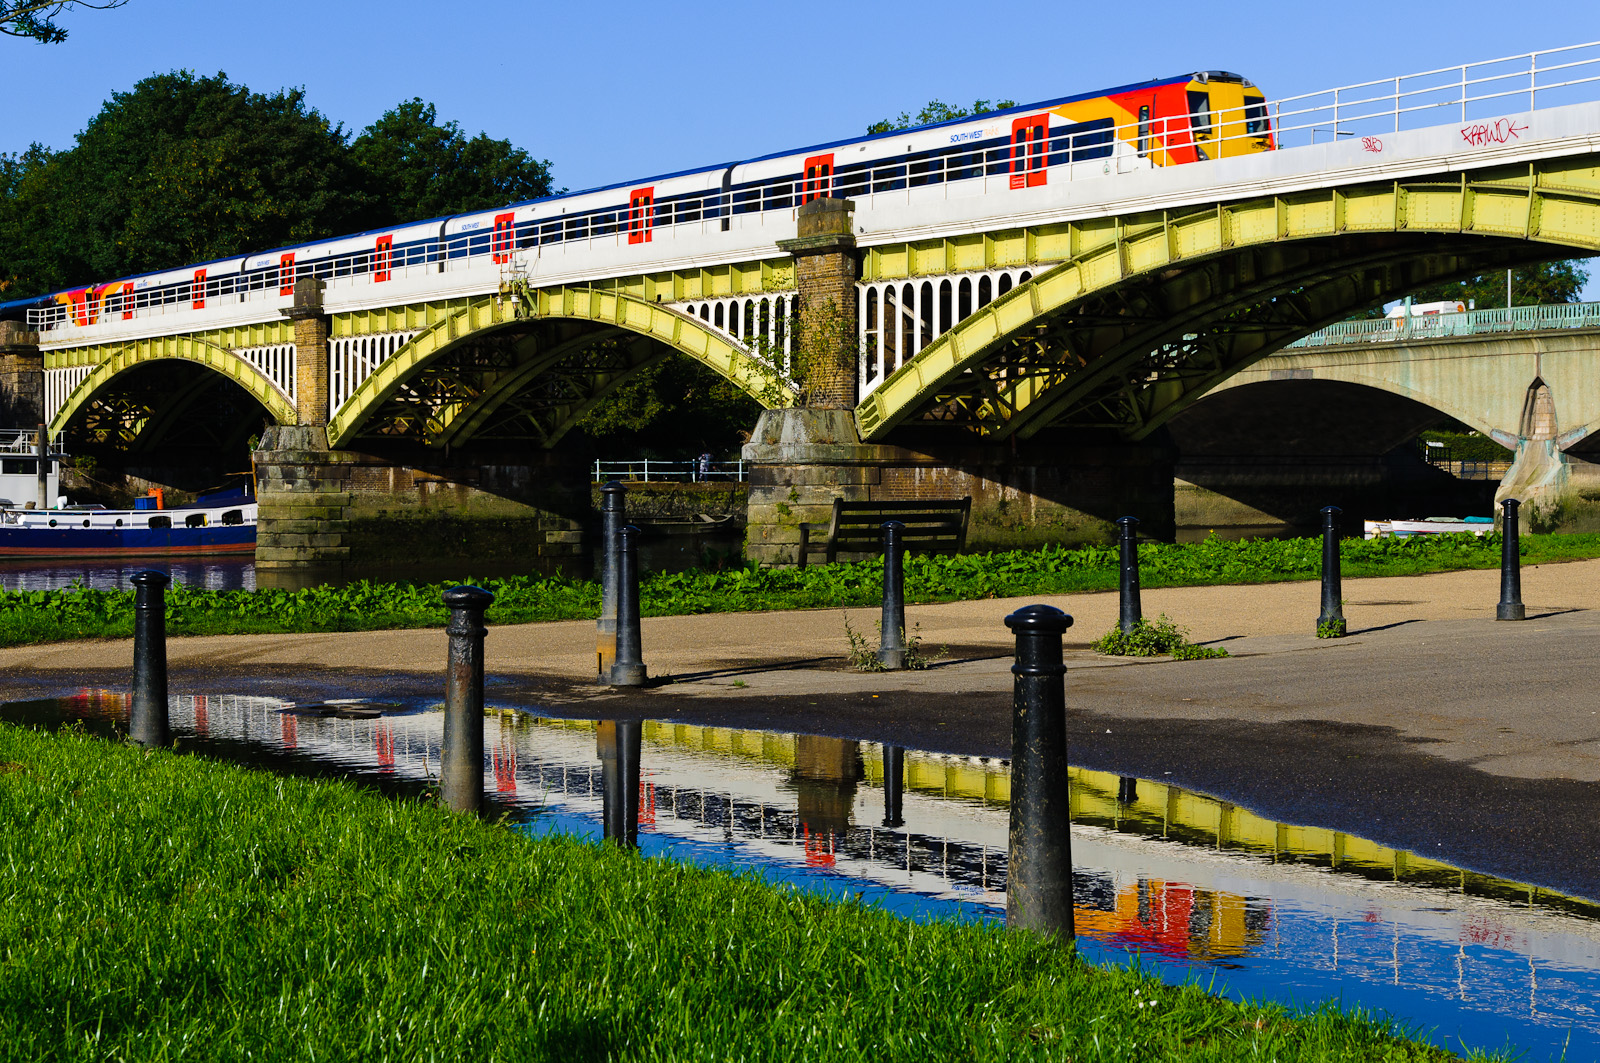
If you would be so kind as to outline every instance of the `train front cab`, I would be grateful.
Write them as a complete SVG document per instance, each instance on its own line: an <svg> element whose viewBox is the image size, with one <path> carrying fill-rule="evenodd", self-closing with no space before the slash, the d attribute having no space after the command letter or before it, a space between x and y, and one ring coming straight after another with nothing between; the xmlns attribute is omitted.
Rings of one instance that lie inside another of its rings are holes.
<svg viewBox="0 0 1600 1063"><path fill-rule="evenodd" d="M1060 105L1052 112L1075 123L1109 122L1115 126L1117 139L1152 166L1165 166L1270 151L1274 146L1264 97L1260 90L1241 76L1224 72L1199 72L1188 78L1144 84L1127 90Z"/></svg>

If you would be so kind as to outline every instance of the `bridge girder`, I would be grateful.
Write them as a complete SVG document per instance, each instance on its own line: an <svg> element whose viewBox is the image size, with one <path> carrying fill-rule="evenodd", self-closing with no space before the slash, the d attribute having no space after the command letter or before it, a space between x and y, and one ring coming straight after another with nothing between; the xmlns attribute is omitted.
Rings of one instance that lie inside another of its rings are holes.
<svg viewBox="0 0 1600 1063"><path fill-rule="evenodd" d="M500 293L416 308L379 311L344 326L355 332L422 326L420 331L361 383L329 421L330 444L343 447L359 435L403 436L439 447L459 444L472 437L521 439L553 447L580 417L633 374L677 351L707 365L768 407L791 404L794 396L780 377L733 338L687 315L617 290L555 288Z"/></svg>
<svg viewBox="0 0 1600 1063"><path fill-rule="evenodd" d="M1146 437L1216 384L1301 336L1423 283L1529 262L1600 251L1600 159L1592 155L1377 185L1360 185L1105 219L1090 226L1061 226L1053 251L1076 248L1076 253L973 313L910 359L856 407L861 436L877 441L903 425L941 426L978 438L1028 437L1050 425L1111 429L1132 440ZM870 257L868 274L914 274L921 259L911 252ZM953 245L920 252L947 263L966 252ZM1023 239L1019 246L1037 248L1045 240Z"/></svg>
<svg viewBox="0 0 1600 1063"><path fill-rule="evenodd" d="M170 445L227 454L253 432L258 432L272 417L253 396L219 373L195 368L178 359L152 359L114 376L63 423L69 451L107 447L130 457L150 454Z"/></svg>
<svg viewBox="0 0 1600 1063"><path fill-rule="evenodd" d="M259 328L206 334L154 337L114 344L76 348L65 356L69 364L91 364L95 368L79 383L51 419L51 432L64 431L73 419L103 401L103 396L115 389L117 379L129 371L155 362L171 361L204 367L192 380L210 380L215 373L237 385L257 401L278 424L295 424L296 416L292 401L255 367L233 353L232 345L248 346L250 337L263 331ZM118 413L108 409L97 418L120 417L126 422L127 409ZM54 356L47 357L46 368L56 368ZM188 388L188 380L178 386Z"/></svg>

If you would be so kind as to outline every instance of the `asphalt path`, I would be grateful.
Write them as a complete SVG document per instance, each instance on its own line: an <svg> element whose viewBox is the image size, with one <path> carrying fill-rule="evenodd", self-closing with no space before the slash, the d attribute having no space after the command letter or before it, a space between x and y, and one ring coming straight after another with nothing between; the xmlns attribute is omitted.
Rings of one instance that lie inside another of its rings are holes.
<svg viewBox="0 0 1600 1063"><path fill-rule="evenodd" d="M1167 611L1202 641L1230 649L1229 659L1187 662L1110 660L1090 653L1086 643L1116 620L1115 595L1044 597L1078 618L1068 638L1068 727L1074 763L1197 789L1277 820L1341 830L1482 872L1600 900L1600 696L1594 680L1600 637L1600 561L1525 569L1526 622L1496 623L1497 572L1345 581L1352 636L1338 641L1314 638L1319 589L1312 583L1146 591L1146 615ZM837 610L648 619L644 625L645 658L659 682L641 691L619 692L594 684L594 625L582 622L495 628L488 638L488 701L550 715L590 718L632 715L710 725L825 734L957 754L1010 756L1010 641L1002 617L1033 598L913 607L908 616L938 660L926 671L860 674L845 663L844 619ZM260 693L302 701L357 696L428 706L440 699L446 637L435 631L174 638L169 653L173 693ZM0 696L13 700L127 686L131 649L125 640L0 650ZM852 609L851 626L872 636L875 614Z"/></svg>

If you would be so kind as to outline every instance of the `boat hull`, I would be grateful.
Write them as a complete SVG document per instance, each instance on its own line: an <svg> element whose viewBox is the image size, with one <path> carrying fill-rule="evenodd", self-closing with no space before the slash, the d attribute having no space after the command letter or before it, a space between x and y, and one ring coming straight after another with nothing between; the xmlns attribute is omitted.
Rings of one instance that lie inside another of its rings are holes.
<svg viewBox="0 0 1600 1063"><path fill-rule="evenodd" d="M152 529L38 528L0 526L0 558L99 557L174 555L254 554L257 531L253 525L194 528Z"/></svg>
<svg viewBox="0 0 1600 1063"><path fill-rule="evenodd" d="M20 559L253 554L256 544L257 510L253 500L238 503L174 509L122 511L75 509L0 512L0 559Z"/></svg>

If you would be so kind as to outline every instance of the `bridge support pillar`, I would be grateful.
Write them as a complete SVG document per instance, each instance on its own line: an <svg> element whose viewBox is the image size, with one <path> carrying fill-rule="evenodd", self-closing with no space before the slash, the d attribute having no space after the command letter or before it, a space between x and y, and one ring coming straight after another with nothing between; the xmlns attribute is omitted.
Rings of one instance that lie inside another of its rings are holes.
<svg viewBox="0 0 1600 1063"><path fill-rule="evenodd" d="M897 445L863 444L851 411L801 408L765 411L742 455L750 464L746 556L765 566L796 564L800 523L830 521L833 501L901 501L974 498L967 548L974 550L1028 548L1048 544L1111 543L1119 536L1114 520L1128 514L1138 515L1143 533L1167 541L1173 537L1173 449L1164 441L1134 444L1083 435L1039 436L1020 446L909 439Z"/></svg>
<svg viewBox="0 0 1600 1063"><path fill-rule="evenodd" d="M1600 528L1600 466L1562 450L1563 440L1550 385L1536 377L1524 398L1522 418L1514 443L1509 433L1496 433L1499 442L1513 447L1513 462L1495 492L1496 507L1508 498L1518 499L1519 530L1532 533L1565 532L1591 532Z"/></svg>
<svg viewBox="0 0 1600 1063"><path fill-rule="evenodd" d="M860 272L853 229L853 201L820 197L798 208L796 239L777 241L780 248L794 255L799 296L799 329L795 344L800 378L811 406L836 410L853 410L857 400L858 363L857 280Z"/></svg>
<svg viewBox="0 0 1600 1063"><path fill-rule="evenodd" d="M37 333L26 330L20 322L0 321L0 427L32 428L45 421L43 354L39 350Z"/></svg>
<svg viewBox="0 0 1600 1063"><path fill-rule="evenodd" d="M292 322L296 351L295 371L297 423L302 426L327 425L330 415L329 321L323 310L323 282L318 278L308 277L296 281L292 308L287 312Z"/></svg>
<svg viewBox="0 0 1600 1063"><path fill-rule="evenodd" d="M546 451L452 456L444 466L443 455L428 451L382 454L330 449L324 426L269 426L255 452L259 517L256 558L258 573L271 570L374 569L423 563L533 567L579 562L583 549L583 530L590 514L589 466L581 460Z"/></svg>

